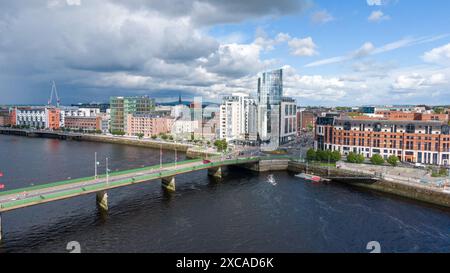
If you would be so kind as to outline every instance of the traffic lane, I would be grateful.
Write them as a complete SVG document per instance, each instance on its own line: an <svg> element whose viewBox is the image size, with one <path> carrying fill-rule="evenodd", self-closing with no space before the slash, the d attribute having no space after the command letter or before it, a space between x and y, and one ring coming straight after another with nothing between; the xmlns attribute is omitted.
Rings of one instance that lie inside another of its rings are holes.
<svg viewBox="0 0 450 273"><path fill-rule="evenodd" d="M70 190L82 188L86 186L91 186L95 185L106 184L106 178L102 178L102 179L83 182L66 185L56 186L59 188L50 188L50 190L44 189L34 190L36 191L24 192L0 197L0 204L20 200L25 200L31 198L37 197L43 195L57 193ZM195 162L193 163L188 163L161 169L155 169L141 172L137 174L127 175L114 176L110 177L109 182L114 182L119 181L124 179L135 178L146 175L157 173L164 171L174 170L181 167L188 167L201 166L205 164L202 162ZM221 162L217 160L211 161L212 162Z"/></svg>

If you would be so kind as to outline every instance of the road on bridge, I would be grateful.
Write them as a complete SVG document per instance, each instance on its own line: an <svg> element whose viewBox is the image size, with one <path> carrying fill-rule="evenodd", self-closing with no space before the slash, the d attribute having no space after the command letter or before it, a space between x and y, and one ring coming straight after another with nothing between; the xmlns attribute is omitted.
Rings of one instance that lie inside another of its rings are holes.
<svg viewBox="0 0 450 273"><path fill-rule="evenodd" d="M15 193L0 195L0 208L6 208L2 205L20 200L26 203L26 200L30 200L30 203L38 197L41 197L45 195L63 193L72 190L81 189L90 186L104 186L107 190L110 184L118 181L122 181L128 179L136 180L144 176L160 173L167 171L174 171L187 168L194 168L203 169L209 167L201 160L192 162L190 161L184 163L180 162L175 165L159 167L151 167L145 170L139 169L134 172L123 174L116 174L112 173L109 175L108 184L105 175L96 179L92 179L83 181L64 184L36 189L27 190L25 187L23 191L11 190ZM219 157L208 160L212 163L216 163L223 162L223 158ZM239 157L228 157L227 160L234 160L239 159Z"/></svg>

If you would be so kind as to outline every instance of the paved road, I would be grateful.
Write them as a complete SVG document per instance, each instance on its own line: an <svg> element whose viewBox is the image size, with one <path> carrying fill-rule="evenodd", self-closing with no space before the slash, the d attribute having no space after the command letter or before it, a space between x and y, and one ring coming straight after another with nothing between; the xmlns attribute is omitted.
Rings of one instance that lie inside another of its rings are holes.
<svg viewBox="0 0 450 273"><path fill-rule="evenodd" d="M43 195L56 193L63 192L75 189L79 189L87 186L100 185L106 185L106 178L100 178L93 180L80 182L57 186L48 188L33 190L28 192L24 192L0 196L0 205L6 203L13 201L20 200L24 200L29 199ZM134 178L138 178L147 175L161 172L162 171L167 171L190 167L199 167L204 165L203 161L196 161L198 162L181 163L176 166L172 166L141 171L134 173L119 175L110 176L107 182L112 182ZM222 161L222 158L210 159L211 162L218 162ZM237 157L227 159L230 160L237 159Z"/></svg>

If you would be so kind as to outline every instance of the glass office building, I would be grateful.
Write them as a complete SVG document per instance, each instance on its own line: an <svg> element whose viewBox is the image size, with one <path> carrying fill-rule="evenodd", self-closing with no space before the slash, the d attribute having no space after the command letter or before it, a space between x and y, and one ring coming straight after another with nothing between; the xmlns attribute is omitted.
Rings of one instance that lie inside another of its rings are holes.
<svg viewBox="0 0 450 273"><path fill-rule="evenodd" d="M258 96L258 133L257 138L263 146L278 147L280 143L280 118L281 102L283 95L283 73L281 68L276 70L268 71L260 73L258 80L257 94Z"/></svg>

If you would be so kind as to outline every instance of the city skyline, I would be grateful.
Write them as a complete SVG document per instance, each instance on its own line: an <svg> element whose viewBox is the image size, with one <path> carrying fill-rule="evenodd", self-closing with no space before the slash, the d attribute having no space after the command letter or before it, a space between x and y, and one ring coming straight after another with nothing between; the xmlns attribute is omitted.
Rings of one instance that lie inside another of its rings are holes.
<svg viewBox="0 0 450 273"><path fill-rule="evenodd" d="M450 36L445 27L450 21L445 12L450 4L428 5L420 1L384 0L364 0L339 2L323 1L227 1L228 5L214 1L178 1L176 6L153 1L126 1L102 0L91 2L80 0L41 0L32 2L20 1L0 4L0 32L5 39L0 43L0 65L5 68L0 76L1 93L0 104L45 104L50 94L52 80L56 81L62 104L96 101L105 103L112 96L133 96L148 95L160 102L176 101L179 95L188 99L198 96L204 97L204 101L219 103L221 97L236 92L256 94L258 72L284 67L285 95L295 98L300 106L338 106L414 104L449 105L450 85Z"/></svg>

